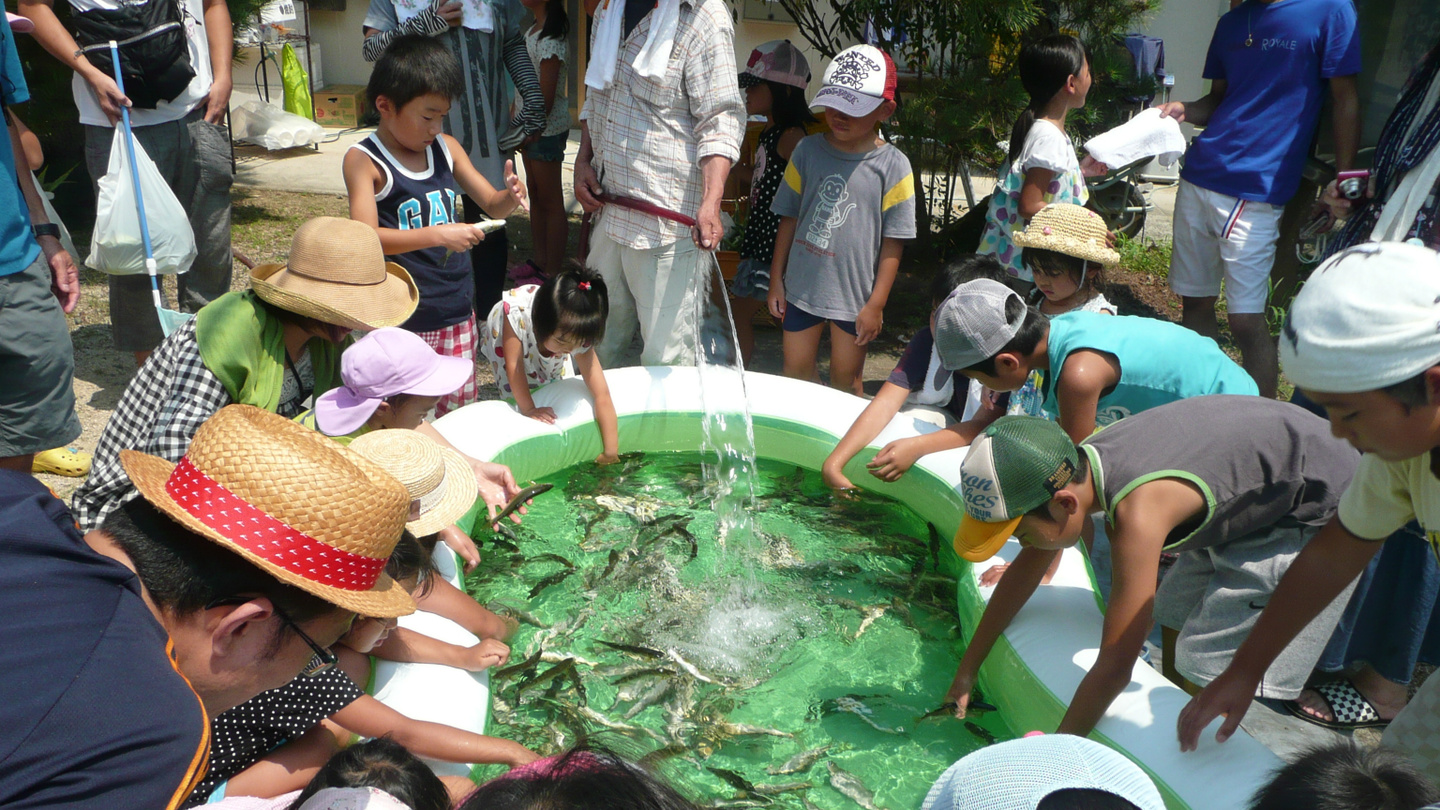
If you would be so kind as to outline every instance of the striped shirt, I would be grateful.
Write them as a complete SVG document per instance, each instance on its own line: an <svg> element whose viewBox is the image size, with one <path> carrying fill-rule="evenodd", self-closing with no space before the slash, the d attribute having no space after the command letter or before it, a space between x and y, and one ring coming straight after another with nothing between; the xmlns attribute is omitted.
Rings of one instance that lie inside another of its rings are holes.
<svg viewBox="0 0 1440 810"><path fill-rule="evenodd" d="M648 14L622 43L613 81L607 89L588 91L580 118L587 123L594 156L591 162L606 193L637 198L689 216L697 215L703 190L699 161L715 154L733 162L738 160L745 112L738 86L730 10L723 0L682 0L669 68L661 80L639 75L633 64L647 38L654 14ZM652 249L673 243L689 235L687 227L654 216L610 206L599 220L605 234L621 244L638 249Z"/></svg>

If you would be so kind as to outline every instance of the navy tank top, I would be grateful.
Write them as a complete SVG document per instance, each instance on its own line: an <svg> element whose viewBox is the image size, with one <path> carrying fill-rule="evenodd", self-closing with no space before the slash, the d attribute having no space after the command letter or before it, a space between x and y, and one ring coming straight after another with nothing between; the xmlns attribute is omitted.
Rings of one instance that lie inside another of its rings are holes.
<svg viewBox="0 0 1440 810"><path fill-rule="evenodd" d="M406 230L459 222L456 202L459 194L454 177L452 160L443 137L437 137L427 150L427 169L416 173L399 163L378 138L378 134L373 134L350 148L364 152L381 171L386 183L376 196L379 227ZM469 251L449 253L444 247L433 247L386 257L405 268L414 278L420 293L419 306L402 328L415 332L434 331L465 321L472 312L474 289Z"/></svg>

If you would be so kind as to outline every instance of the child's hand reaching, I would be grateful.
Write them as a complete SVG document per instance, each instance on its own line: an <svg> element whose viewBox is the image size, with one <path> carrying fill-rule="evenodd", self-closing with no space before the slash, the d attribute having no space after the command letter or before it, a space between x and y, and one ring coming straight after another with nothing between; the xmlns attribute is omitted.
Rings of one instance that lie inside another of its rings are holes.
<svg viewBox="0 0 1440 810"><path fill-rule="evenodd" d="M556 420L556 415L554 409L550 407L533 407L529 409L521 411L521 415L540 421L547 424L554 424Z"/></svg>
<svg viewBox="0 0 1440 810"><path fill-rule="evenodd" d="M597 465L604 466L619 462L619 454L611 452L603 452L598 456L596 457L595 462Z"/></svg>
<svg viewBox="0 0 1440 810"><path fill-rule="evenodd" d="M443 542L465 561L465 571L468 573L478 565L481 559L478 549L472 539L467 535L456 525L451 525L439 531L439 539Z"/></svg>
<svg viewBox="0 0 1440 810"><path fill-rule="evenodd" d="M855 323L857 332L855 342L856 346L864 346L877 337L883 325L883 308L868 303L862 309L856 318Z"/></svg>
<svg viewBox="0 0 1440 810"><path fill-rule="evenodd" d="M458 667L474 673L488 668L502 666L508 661L510 649L507 645L496 639L483 639L478 644L465 648L457 663Z"/></svg>
<svg viewBox="0 0 1440 810"><path fill-rule="evenodd" d="M506 161L504 169L506 186L511 196L519 207L529 214L530 209L526 187L515 172L513 159Z"/></svg>
<svg viewBox="0 0 1440 810"><path fill-rule="evenodd" d="M921 455L912 445L909 440L903 439L893 441L884 446L866 466L872 475L882 480L893 483L912 467Z"/></svg>

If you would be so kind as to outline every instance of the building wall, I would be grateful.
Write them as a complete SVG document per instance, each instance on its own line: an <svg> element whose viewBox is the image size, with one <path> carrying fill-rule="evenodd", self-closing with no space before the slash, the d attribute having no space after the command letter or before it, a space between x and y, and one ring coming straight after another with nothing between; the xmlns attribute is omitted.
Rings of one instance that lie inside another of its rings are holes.
<svg viewBox="0 0 1440 810"><path fill-rule="evenodd" d="M324 79L327 84L365 85L369 78L371 65L364 60L361 49L363 39L362 24L369 6L368 0L346 0L346 9L340 12L315 10L310 13L311 38L319 42L324 61Z"/></svg>

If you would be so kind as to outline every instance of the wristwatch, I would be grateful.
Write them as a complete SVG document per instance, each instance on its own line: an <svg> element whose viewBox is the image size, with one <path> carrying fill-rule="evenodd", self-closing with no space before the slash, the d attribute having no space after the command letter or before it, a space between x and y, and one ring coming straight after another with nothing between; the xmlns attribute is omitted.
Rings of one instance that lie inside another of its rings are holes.
<svg viewBox="0 0 1440 810"><path fill-rule="evenodd" d="M44 223L31 226L35 238L37 239L48 236L60 239L61 233L59 225L54 223Z"/></svg>

